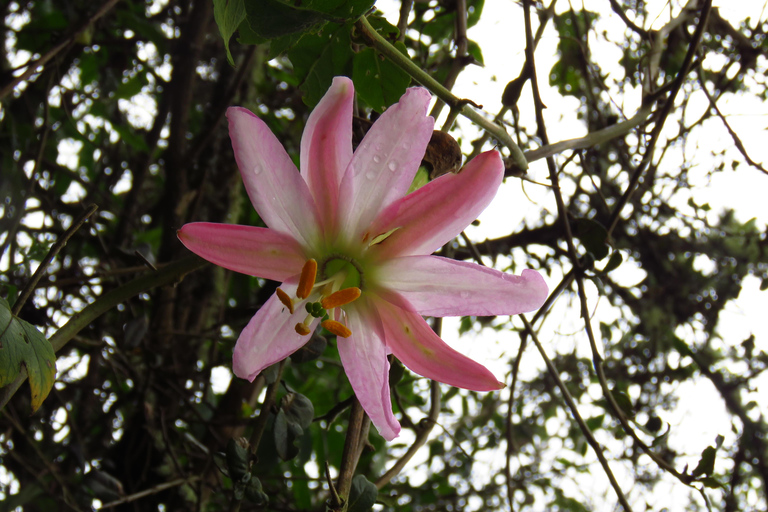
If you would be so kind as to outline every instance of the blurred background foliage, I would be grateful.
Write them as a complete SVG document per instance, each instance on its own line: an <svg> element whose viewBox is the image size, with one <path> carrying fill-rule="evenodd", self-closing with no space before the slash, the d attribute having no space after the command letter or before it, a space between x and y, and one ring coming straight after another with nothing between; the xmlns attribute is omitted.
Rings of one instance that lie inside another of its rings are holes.
<svg viewBox="0 0 768 512"><path fill-rule="evenodd" d="M399 21L370 10L371 0L254 1L190 0L12 1L1 3L4 50L0 57L0 294L13 305L48 252L94 203L98 208L52 260L17 315L54 341L59 375L49 396L32 416L27 384L17 394L4 387L0 434L0 507L4 510L89 510L107 505L116 510L323 510L330 499L328 479L352 464L348 510L621 510L584 428L594 433L633 510L663 510L671 488L687 510L765 510L768 475L765 405L755 398L768 361L760 335L736 341L718 331L719 316L751 276L768 288L768 245L764 223L740 220L733 210L714 211L691 194L691 182L723 173L765 174L714 106L734 95L766 100L766 18L757 1L752 18L728 21L707 1L669 2L663 24L643 1L603 0L591 10L563 2L519 3L508 30L526 32L525 6L531 50L545 33L557 38L557 56L551 69L524 58L497 75L509 83L497 118L534 162L547 147L544 126L532 114L533 91L547 83L578 103L577 114L589 134L613 134L550 153L564 203L523 226L512 220L507 236L486 240L458 239L442 252L458 259L482 258L502 269L536 268L548 276L552 295L547 307L530 319L554 365L548 369L533 349L531 332L512 319L464 318L459 325L463 334L516 332L517 345L504 354L506 390L481 395L431 383L394 363L391 377L395 407L406 432L389 445L373 429L353 454L344 450L355 405L332 339L316 335L307 347L251 383L230 377L231 352L238 333L277 284L208 266L171 279L173 286L146 286L118 300L83 329L58 343L54 333L77 313L130 283L187 256L175 231L188 221L260 224L240 183L224 121L226 107L238 104L252 109L269 125L296 160L306 116L337 74L353 77L358 95L356 135L413 82L411 74L384 57L356 20L361 14L390 43L449 90L465 67L483 63L483 50L465 32L483 17L483 0L402 1ZM663 418L679 404L684 383L712 385L709 397L729 414L731 429L688 454L667 441L674 426ZM713 119L733 147L726 154L703 146L709 166L690 162L689 134ZM549 312L564 308L588 319L568 335L594 343L550 344L545 336L575 328ZM497 143L461 118L457 138L470 136L474 153ZM610 40L595 27L609 14L626 29L621 40ZM559 386L567 390L585 420L579 428ZM8 350L16 341L4 338L3 371L15 377ZM690 101L705 92L712 106L689 113ZM617 77L603 50L609 45L625 75ZM591 318L597 296L613 314ZM396 463L413 453L419 463L404 473ZM511 164L508 183L524 179ZM638 279L617 278L629 265ZM629 99L639 114L621 110Z"/></svg>

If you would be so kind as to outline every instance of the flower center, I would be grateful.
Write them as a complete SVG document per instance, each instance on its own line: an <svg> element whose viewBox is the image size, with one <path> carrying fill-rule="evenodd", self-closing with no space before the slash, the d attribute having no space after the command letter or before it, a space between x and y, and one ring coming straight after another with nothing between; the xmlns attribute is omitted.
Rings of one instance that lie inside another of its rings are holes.
<svg viewBox="0 0 768 512"><path fill-rule="evenodd" d="M310 259L303 266L296 293L296 299L290 296L279 287L276 291L276 295L283 305L293 314L296 306L303 304L307 314L304 321L296 324L295 331L302 336L311 334L310 326L315 318L322 318L321 325L332 334L345 338L352 334L348 327L338 320L342 320L343 311L330 313L335 309L350 303L360 297L364 282L362 273L359 266L353 260L343 256L333 256L323 262L321 274L324 279L316 282L318 267L316 260ZM330 318L333 314L337 319Z"/></svg>

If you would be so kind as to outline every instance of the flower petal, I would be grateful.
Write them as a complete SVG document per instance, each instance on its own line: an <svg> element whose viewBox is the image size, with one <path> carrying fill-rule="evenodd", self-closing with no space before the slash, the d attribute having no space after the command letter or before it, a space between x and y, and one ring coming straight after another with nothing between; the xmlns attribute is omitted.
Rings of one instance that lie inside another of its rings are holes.
<svg viewBox="0 0 768 512"><path fill-rule="evenodd" d="M233 356L233 371L236 376L252 381L261 371L271 365L284 359L303 346L309 341L309 337L300 335L295 332L295 324L303 322L307 314L302 305L296 305L294 314L290 314L285 307L274 293L257 312L241 333L236 343ZM291 296L295 296L299 276L294 276L282 284L281 289ZM315 319L310 327L311 332L319 320Z"/></svg>
<svg viewBox="0 0 768 512"><path fill-rule="evenodd" d="M535 310L541 306L547 298L548 290L546 283L538 272L526 269L520 277L471 263L434 256L410 256L393 259L383 263L380 272L380 284L401 294L419 314L429 316L450 316L473 315L483 316L498 315L514 315Z"/></svg>
<svg viewBox="0 0 768 512"><path fill-rule="evenodd" d="M342 364L358 400L381 435L389 442L400 433L400 426L392 411L389 383L389 365L387 349L384 343L381 322L375 310L362 303L356 303L354 307L347 308L347 325L353 334L348 338L336 338Z"/></svg>
<svg viewBox="0 0 768 512"><path fill-rule="evenodd" d="M402 255L430 254L455 237L483 211L494 197L502 181L504 169L499 153L494 150L480 155L471 161L457 174L449 173L441 176L414 192L404 197L382 212L369 228L371 238L396 230L377 246L378 255L382 260Z"/></svg>
<svg viewBox="0 0 768 512"><path fill-rule="evenodd" d="M347 229L354 236L361 235L381 210L406 194L423 157L434 127L434 119L426 114L431 97L428 91L422 88L409 88L397 104L390 106L372 126L355 152L342 181L340 198L343 218L348 222Z"/></svg>
<svg viewBox="0 0 768 512"><path fill-rule="evenodd" d="M227 110L229 129L236 160L242 176L244 184L253 205L266 224L271 228L291 236L306 247L317 241L319 232L317 208L308 188L295 166L283 147L264 122L246 108L232 107Z"/></svg>
<svg viewBox="0 0 768 512"><path fill-rule="evenodd" d="M271 229L238 225L198 222L184 225L177 233L178 238L192 252L215 264L228 269L250 275L278 281L283 281L299 272L306 259L298 243L291 237Z"/></svg>
<svg viewBox="0 0 768 512"><path fill-rule="evenodd" d="M324 226L334 226L336 221L339 187L344 172L352 157L352 110L354 94L354 88L351 80L345 77L335 77L331 86L309 117L301 139L301 174L308 185L318 207Z"/></svg>
<svg viewBox="0 0 768 512"><path fill-rule="evenodd" d="M403 364L416 373L434 380L458 387L478 391L489 391L503 388L504 384L498 381L488 369L451 348L439 337L434 332L419 314L409 310L407 302L400 298L395 305L383 301L376 304L386 335L386 344L392 352ZM388 301L394 297L387 297Z"/></svg>

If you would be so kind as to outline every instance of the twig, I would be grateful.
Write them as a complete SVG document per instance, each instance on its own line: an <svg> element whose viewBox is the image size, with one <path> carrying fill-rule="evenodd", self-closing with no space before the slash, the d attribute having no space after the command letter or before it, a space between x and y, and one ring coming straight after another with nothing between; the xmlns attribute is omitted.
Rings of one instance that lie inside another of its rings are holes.
<svg viewBox="0 0 768 512"><path fill-rule="evenodd" d="M98 208L98 205L91 204L86 210L53 245L30 279L21 291L12 309L12 314L15 316L19 314L24 304L31 294L46 271L48 266L61 249L65 246L68 241Z"/></svg>
<svg viewBox="0 0 768 512"><path fill-rule="evenodd" d="M155 486L155 487L126 496L114 501L102 505L98 510L103 510L134 501L163 491L174 487L195 482L201 479L200 475L187 478L181 478Z"/></svg>
<svg viewBox="0 0 768 512"><path fill-rule="evenodd" d="M717 105L715 100L708 91L702 76L702 70L700 64L697 67L698 80L702 91L706 96L709 101L712 108L725 126L732 138L736 147L747 162L750 165L764 173L768 174L768 170L760 164L753 160L749 155L739 137L729 124L726 118L722 113Z"/></svg>
<svg viewBox="0 0 768 512"><path fill-rule="evenodd" d="M363 444L362 434L364 425L365 412L360 403L356 398L352 404L347 431L336 488L338 491L338 496L341 500L341 507L333 510L345 510L348 499L352 480L359 460L360 452L360 445Z"/></svg>
<svg viewBox="0 0 768 512"><path fill-rule="evenodd" d="M632 510L623 493L611 470L607 460L603 453L602 448L593 435L581 416L573 399L566 387L560 378L557 370L549 358L534 331L532 326L524 315L518 315L522 320L528 333L530 336L546 365L549 373L555 382L561 393L567 405L583 434L595 453L615 492L619 501L624 509L628 512Z"/></svg>
<svg viewBox="0 0 768 512"><path fill-rule="evenodd" d="M702 38L703 33L707 23L712 4L711 0L704 0L700 17L699 23L693 36L681 68L671 86L669 95L661 109L650 136L650 140L647 146L642 160L634 171L626 190L618 202L612 213L608 231L609 237L615 228L621 215L621 211L628 202L635 190L643 173L652 160L655 147L666 119L672 110L676 96L681 88L687 74L690 69Z"/></svg>
<svg viewBox="0 0 768 512"><path fill-rule="evenodd" d="M430 409L427 417L418 423L423 427L416 433L416 438L413 443L402 457L395 462L392 467L376 480L375 484L378 489L382 489L386 485L400 472L426 442L437 420L440 409L440 390L439 385L436 381L431 381L430 386Z"/></svg>
<svg viewBox="0 0 768 512"><path fill-rule="evenodd" d="M18 84L27 79L41 68L59 53L72 44L92 25L111 10L115 6L119 0L107 0L97 11L80 25L81 26L34 62L28 63L25 71L0 88L0 100L6 97Z"/></svg>

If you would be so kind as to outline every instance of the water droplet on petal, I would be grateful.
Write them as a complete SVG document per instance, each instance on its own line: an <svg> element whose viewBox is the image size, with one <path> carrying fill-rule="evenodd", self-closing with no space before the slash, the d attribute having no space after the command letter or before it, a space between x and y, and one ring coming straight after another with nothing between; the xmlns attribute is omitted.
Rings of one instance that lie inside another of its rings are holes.
<svg viewBox="0 0 768 512"><path fill-rule="evenodd" d="M408 141L404 141L402 144L402 148L405 150L406 150L410 149L411 145L412 144Z"/></svg>
<svg viewBox="0 0 768 512"><path fill-rule="evenodd" d="M380 163L381 161L381 157L378 155L374 155L373 157L373 161L376 163Z"/></svg>
<svg viewBox="0 0 768 512"><path fill-rule="evenodd" d="M254 175L259 175L262 171L262 167L258 164L253 167L252 171Z"/></svg>
<svg viewBox="0 0 768 512"><path fill-rule="evenodd" d="M398 166L397 162L393 161L390 161L387 166L389 170L393 172L397 170Z"/></svg>
<svg viewBox="0 0 768 512"><path fill-rule="evenodd" d="M367 173L366 174L366 178L371 181L374 180L375 176L376 176L374 172L370 171Z"/></svg>

